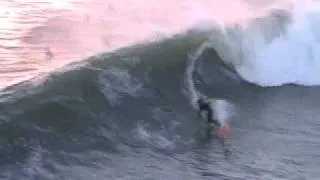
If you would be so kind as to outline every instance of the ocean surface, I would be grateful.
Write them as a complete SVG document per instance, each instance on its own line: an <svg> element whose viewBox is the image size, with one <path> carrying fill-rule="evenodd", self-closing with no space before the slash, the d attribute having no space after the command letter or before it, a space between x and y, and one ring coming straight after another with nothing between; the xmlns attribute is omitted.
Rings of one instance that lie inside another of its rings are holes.
<svg viewBox="0 0 320 180"><path fill-rule="evenodd" d="M206 0L193 1L183 0L160 1L140 0L63 0L59 1L17 0L5 0L0 3L0 179L9 180L158 180L170 179L183 180L318 180L320 176L320 86L320 30L320 7L317 1L310 1ZM196 100L201 94L214 99L220 99L226 103L217 105L216 114L220 120L231 124L231 132L223 147L217 138L205 136L205 121L197 116Z"/></svg>

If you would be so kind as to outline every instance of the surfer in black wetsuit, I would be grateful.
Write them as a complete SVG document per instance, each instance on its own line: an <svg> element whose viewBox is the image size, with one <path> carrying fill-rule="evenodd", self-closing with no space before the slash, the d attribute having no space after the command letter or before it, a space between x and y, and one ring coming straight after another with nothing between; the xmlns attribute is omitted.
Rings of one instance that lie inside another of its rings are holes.
<svg viewBox="0 0 320 180"><path fill-rule="evenodd" d="M212 129L216 130L220 128L222 126L220 122L214 118L213 114L214 112L214 110L210 101L207 97L203 96L200 96L198 100L197 99L198 109L199 107L198 112L199 117L202 117L202 112L204 111L206 112L206 116L209 127L208 127L206 132L209 138ZM230 152L225 146L225 139L223 138L219 138L219 142L221 145L223 147L225 156L227 156L231 153Z"/></svg>
<svg viewBox="0 0 320 180"><path fill-rule="evenodd" d="M211 127L220 128L221 126L220 122L218 120L214 119L213 114L213 109L209 100L209 99L203 96L201 96L197 101L199 110L198 113L199 117L202 117L202 113L203 111L207 113L206 114L207 121Z"/></svg>

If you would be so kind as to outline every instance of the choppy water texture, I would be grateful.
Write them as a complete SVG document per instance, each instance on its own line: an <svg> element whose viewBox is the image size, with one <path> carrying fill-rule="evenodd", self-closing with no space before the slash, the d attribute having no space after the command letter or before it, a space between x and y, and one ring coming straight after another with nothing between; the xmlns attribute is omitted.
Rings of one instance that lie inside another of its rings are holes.
<svg viewBox="0 0 320 180"><path fill-rule="evenodd" d="M0 38L1 77L2 87L0 99L0 179L84 179L146 179L223 179L250 180L263 179L308 180L319 179L320 153L320 123L318 119L320 110L319 87L306 87L295 85L286 85L275 87L261 87L251 83L241 75L242 69L237 69L236 63L224 58L221 47L231 47L212 45L212 34L222 33L216 29L205 32L195 30L173 36L167 39L137 44L114 50L114 48L152 37L152 31L130 34L126 37L113 34L100 39L103 29L92 26L97 33L92 35L92 39L86 34L72 34L76 31L65 25L77 22L75 27L88 27L84 24L93 21L89 16L85 22L50 19L58 13L54 10L51 17L49 9L59 9L59 13L72 17L70 11L86 14L84 3L72 3L74 7L63 3L18 2L8 1L0 5L19 9L21 17L11 9L8 13L0 10L1 16L15 17L23 22L9 21L18 30L0 27L0 35L11 39ZM232 131L223 148L216 138L207 139L204 134L204 123L198 116L191 102L196 90L210 97L225 99L233 103L236 113L232 120ZM188 23L176 24L172 21L165 21L169 29L161 34L169 35L186 27ZM50 39L52 33L60 33L64 41ZM48 46L55 56L48 59L45 51ZM71 32L68 40L60 28L65 28ZM249 7L261 7L262 5L251 1ZM63 22L61 26L51 26L47 23ZM40 32L50 33L37 38L33 37ZM198 50L209 40L208 47ZM94 54L105 49L111 52ZM287 16L279 15L287 23ZM58 68L70 62L74 62L63 68ZM25 26L23 33L18 25ZM112 31L120 32L120 26ZM68 48L73 41L76 46ZM32 20L37 21L38 25L34 25ZM20 9L27 9L24 14ZM88 41L88 46L81 46ZM87 58L91 53L96 55ZM107 8L115 9L115 5ZM47 14L43 17L44 9Z"/></svg>

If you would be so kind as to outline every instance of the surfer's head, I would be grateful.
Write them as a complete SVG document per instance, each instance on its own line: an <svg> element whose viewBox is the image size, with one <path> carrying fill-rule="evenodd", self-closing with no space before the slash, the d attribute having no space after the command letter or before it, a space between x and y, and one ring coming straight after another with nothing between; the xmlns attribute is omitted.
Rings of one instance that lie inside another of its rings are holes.
<svg viewBox="0 0 320 180"><path fill-rule="evenodd" d="M212 113L213 115L213 110L210 105L210 99L203 95L200 95L197 101L199 110L199 116L202 117L202 112L206 112L206 118L209 123L212 123L216 125L219 125L219 122L218 122L213 119Z"/></svg>

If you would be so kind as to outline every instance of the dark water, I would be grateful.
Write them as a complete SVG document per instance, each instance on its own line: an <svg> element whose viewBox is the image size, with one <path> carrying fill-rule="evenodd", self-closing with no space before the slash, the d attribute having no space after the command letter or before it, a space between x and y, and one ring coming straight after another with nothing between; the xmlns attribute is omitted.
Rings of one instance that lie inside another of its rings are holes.
<svg viewBox="0 0 320 180"><path fill-rule="evenodd" d="M274 88L261 88L246 83L221 61L213 50L206 50L200 58L194 77L194 81L198 89L210 97L225 98L234 103L238 113L233 120L231 137L227 140L224 149L216 139L207 140L203 133L203 123L197 116L195 110L190 106L185 89L184 78L189 53L194 50L206 39L206 35L191 33L158 43L142 45L122 49L112 53L97 55L79 66L72 65L67 70L54 73L39 83L25 82L9 88L1 94L0 114L0 179L62 179L66 180L73 179L133 179L145 180L172 179L230 179L234 180L267 179L284 179L289 180L319 179L320 155L320 122L318 118L320 110L319 87L307 88L295 86L286 86Z"/></svg>

